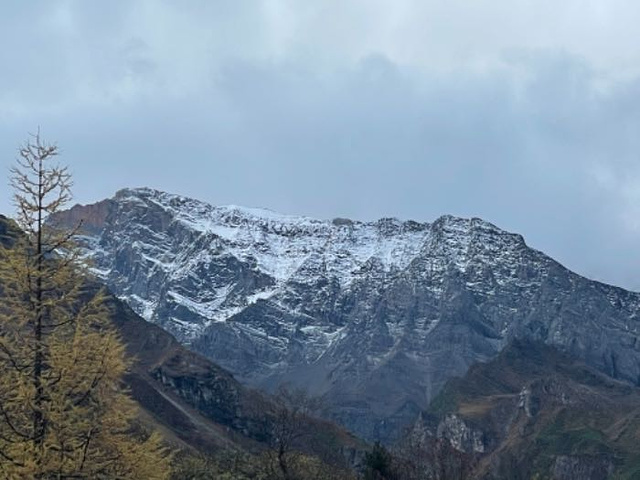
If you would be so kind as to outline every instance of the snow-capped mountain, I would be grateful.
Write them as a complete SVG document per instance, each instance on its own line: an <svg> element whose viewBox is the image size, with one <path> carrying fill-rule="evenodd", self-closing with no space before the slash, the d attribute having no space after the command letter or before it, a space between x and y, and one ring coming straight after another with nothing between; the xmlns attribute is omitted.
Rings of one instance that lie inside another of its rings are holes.
<svg viewBox="0 0 640 480"><path fill-rule="evenodd" d="M581 278L542 253L528 247L521 236L504 231L483 220L444 216L429 224L385 218L372 223L340 219L325 221L277 214L270 211L232 206L216 207L192 199L148 189L124 189L111 198L90 206L77 206L55 217L54 222L71 225L83 218L84 242L97 274L120 297L147 320L159 324L249 384L266 388L288 380L324 397L332 417L366 438L390 438L419 413L450 377L463 375L472 363L492 359L513 337L529 337L556 345L614 377L636 383L640 377L640 347L637 343L639 294Z"/></svg>

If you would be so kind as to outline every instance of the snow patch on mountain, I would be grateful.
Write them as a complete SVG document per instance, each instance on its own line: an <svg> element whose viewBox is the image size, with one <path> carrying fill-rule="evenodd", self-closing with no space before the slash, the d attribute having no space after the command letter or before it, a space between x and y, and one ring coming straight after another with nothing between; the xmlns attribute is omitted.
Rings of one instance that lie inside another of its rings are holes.
<svg viewBox="0 0 640 480"><path fill-rule="evenodd" d="M640 376L640 355L638 345L640 295L579 277L539 251L529 248L520 235L507 232L481 219L443 216L430 223L385 218L370 223L346 219L320 220L237 206L213 206L185 197L147 189L127 189L94 206L74 207L66 220L74 225L85 209L94 221L81 240L96 272L114 292L147 320L160 324L197 350L233 372L238 378L256 387L271 387L279 381L295 381L334 402L336 419L370 439L381 438L409 419L415 408L423 408L451 376L461 376L472 363L490 360L514 337L534 338L563 348L609 375L635 383Z"/></svg>
<svg viewBox="0 0 640 480"><path fill-rule="evenodd" d="M259 300L269 299L289 310L300 313L299 308L285 301L293 285L314 285L320 277L336 282L340 290L348 290L352 284L368 277L378 278L382 282L401 274L414 262L430 258L420 274L431 279L431 287L435 294L441 293L442 285L438 280L451 267L465 275L471 259L495 265L497 255L513 265L519 254L517 249L525 244L521 237L509 234L482 220L443 216L431 224L387 218L370 223L345 219L319 220L308 217L278 214L270 210L235 206L214 206L193 199L145 188L120 190L114 198L119 222L126 222L126 215L137 216L132 223L110 225L109 237L86 236L82 239L94 262L93 272L109 283L123 286L115 291L148 321L156 321L160 303L159 289L163 299L192 312L199 321L189 321L173 313L169 317L186 340L198 336L210 323L228 320ZM205 284L208 270L221 268L220 259L224 257L234 259L272 280L266 285L253 287L239 295L234 289L237 285L232 275L220 284ZM122 273L113 270L118 257L131 257L128 261L135 264L136 287L130 288L122 283ZM491 295L491 284L470 275L466 284ZM169 286L187 284L190 288L149 288L145 285L155 282ZM158 225L144 219L153 211ZM503 271L505 277L517 276L517 271ZM508 279L500 277L494 279L499 286ZM428 332L436 326L434 322L427 327Z"/></svg>

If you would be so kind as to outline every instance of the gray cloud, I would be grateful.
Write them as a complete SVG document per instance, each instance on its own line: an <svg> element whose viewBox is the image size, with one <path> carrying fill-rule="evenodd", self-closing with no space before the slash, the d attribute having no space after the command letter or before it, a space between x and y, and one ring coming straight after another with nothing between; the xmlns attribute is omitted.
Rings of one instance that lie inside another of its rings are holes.
<svg viewBox="0 0 640 480"><path fill-rule="evenodd" d="M236 203L322 217L345 216L367 219L385 216L430 220L444 213L481 217L525 235L530 244L549 253L580 273L631 288L640 288L640 257L635 246L640 238L640 135L640 77L635 69L640 55L631 47L639 37L629 18L640 10L633 2L611 1L606 8L569 0L561 6L547 2L415 2L402 0L390 7L387 2L186 2L111 2L108 9L96 2L38 2L5 6L0 22L0 66L0 159L6 171L21 140L39 124L47 138L57 140L75 175L77 201L88 202L112 195L120 187L146 185L192 196L218 204ZM8 191L0 200L1 211L10 211Z"/></svg>

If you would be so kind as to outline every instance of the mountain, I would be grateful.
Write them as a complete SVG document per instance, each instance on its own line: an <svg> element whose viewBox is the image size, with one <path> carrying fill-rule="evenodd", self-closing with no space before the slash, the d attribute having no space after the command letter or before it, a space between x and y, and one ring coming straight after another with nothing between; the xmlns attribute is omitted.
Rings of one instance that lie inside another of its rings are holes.
<svg viewBox="0 0 640 480"><path fill-rule="evenodd" d="M468 478L527 480L533 478L552 478L558 480L604 480L608 478L632 479L640 477L640 457L637 446L640 435L640 388L615 380L546 345L526 340L514 340L491 362L472 366L464 377L450 380L413 428L414 438L435 437L444 438L460 452L476 459L474 472ZM418 460L427 453L414 448L409 459Z"/></svg>
<svg viewBox="0 0 640 480"><path fill-rule="evenodd" d="M121 190L112 198L87 206L75 206L52 220L67 226L83 220L83 243L99 277L140 315L172 333L181 341L232 372L244 384L267 389L285 381L303 386L326 400L332 417L364 438L391 441L420 413L450 378L464 375L472 364L493 359L513 338L527 338L553 345L612 377L635 384L640 380L640 347L637 342L639 294L582 278L528 245L520 235L506 232L485 221L444 216L429 224L388 218L369 223L342 219L324 221L234 206L216 207L185 197L143 188Z"/></svg>
<svg viewBox="0 0 640 480"><path fill-rule="evenodd" d="M256 453L271 447L280 426L278 417L283 415L282 405L278 400L241 385L229 372L202 356L189 350L163 329L144 320L125 303L112 295L108 295L106 301L111 320L119 332L132 362L124 381L134 400L140 405L140 421L151 429L160 431L167 440L181 449L209 454L224 450ZM330 465L350 466L361 457L366 445L337 426L310 416L302 416L298 418L299 434L306 441L305 445L297 444L290 446L319 457ZM21 233L12 221L0 214L0 246L12 247ZM103 288L103 284L89 278L84 288L84 294L88 299Z"/></svg>

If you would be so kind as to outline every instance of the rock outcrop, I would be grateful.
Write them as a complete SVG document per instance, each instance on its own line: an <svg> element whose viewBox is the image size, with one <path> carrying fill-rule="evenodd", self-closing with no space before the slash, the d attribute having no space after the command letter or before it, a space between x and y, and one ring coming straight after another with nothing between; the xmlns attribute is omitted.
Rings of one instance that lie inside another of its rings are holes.
<svg viewBox="0 0 640 480"><path fill-rule="evenodd" d="M472 468L468 478L487 480L547 478L558 480L605 480L611 478L636 478L640 467L637 444L640 427L640 388L613 379L587 366L582 362L539 342L514 340L491 362L472 366L464 377L451 380L414 425L412 435L426 445L429 438L444 439L455 449L466 454ZM419 450L413 456L420 458Z"/></svg>

